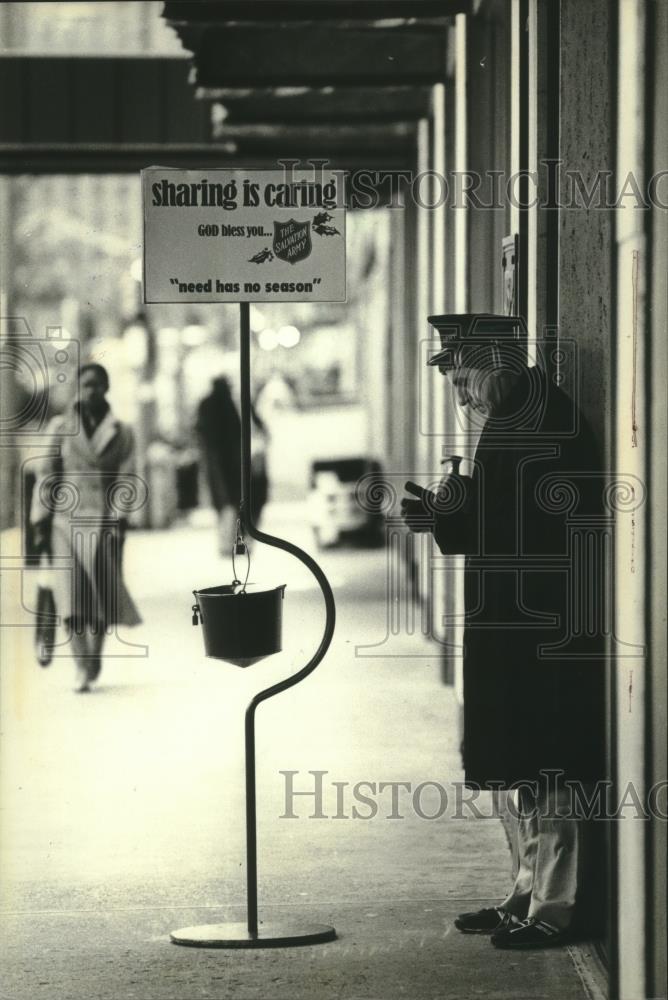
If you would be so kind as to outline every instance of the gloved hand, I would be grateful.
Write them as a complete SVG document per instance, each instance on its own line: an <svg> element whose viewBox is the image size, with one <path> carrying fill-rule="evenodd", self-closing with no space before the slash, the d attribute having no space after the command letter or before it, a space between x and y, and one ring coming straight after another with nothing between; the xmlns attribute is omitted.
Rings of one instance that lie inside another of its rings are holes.
<svg viewBox="0 0 668 1000"><path fill-rule="evenodd" d="M402 498L401 505L402 516L407 527L414 533L432 532L434 528L434 511L437 500L436 496L432 491L426 490L409 480L403 487L417 499Z"/></svg>
<svg viewBox="0 0 668 1000"><path fill-rule="evenodd" d="M476 507L468 504L462 509L448 510L449 500L448 496L426 490L411 482L406 482L405 489L418 499L403 498L401 504L402 516L407 527L414 533L432 533L438 547L443 554L469 554L477 552L477 526Z"/></svg>

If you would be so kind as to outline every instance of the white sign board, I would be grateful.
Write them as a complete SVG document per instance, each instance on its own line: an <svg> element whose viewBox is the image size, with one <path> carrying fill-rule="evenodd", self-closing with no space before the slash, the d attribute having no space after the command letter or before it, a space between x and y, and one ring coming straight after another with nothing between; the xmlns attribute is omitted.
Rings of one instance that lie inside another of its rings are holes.
<svg viewBox="0 0 668 1000"><path fill-rule="evenodd" d="M204 302L229 302L342 301L346 300L344 174L327 170L281 171L208 169L199 171L152 167L142 171L144 230L144 302L149 303Z"/></svg>

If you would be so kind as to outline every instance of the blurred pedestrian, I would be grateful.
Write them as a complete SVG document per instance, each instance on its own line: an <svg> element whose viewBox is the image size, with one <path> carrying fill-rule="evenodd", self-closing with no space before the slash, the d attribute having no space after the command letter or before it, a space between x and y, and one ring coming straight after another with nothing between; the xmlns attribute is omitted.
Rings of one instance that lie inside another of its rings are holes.
<svg viewBox="0 0 668 1000"><path fill-rule="evenodd" d="M227 379L221 376L214 379L211 391L199 404L196 427L205 464L211 500L218 516L218 542L221 555L228 555L233 545L241 497L241 423L238 411ZM267 434L265 426L252 408L252 451L251 484L253 520L257 523L268 496L268 488L264 444Z"/></svg>
<svg viewBox="0 0 668 1000"><path fill-rule="evenodd" d="M30 518L35 544L41 551L48 551L57 565L70 567L69 581L64 573L56 571L54 585L57 613L69 632L76 664L76 691L85 693L100 675L105 635L114 624L135 625L142 621L122 579L122 553L127 524L124 513L128 508L126 501L137 494L137 481L133 474L134 436L131 428L115 417L106 398L109 387L108 373L103 366L90 362L79 369L77 398L67 411L51 420L47 430L53 446L52 453L40 463L32 498Z"/></svg>

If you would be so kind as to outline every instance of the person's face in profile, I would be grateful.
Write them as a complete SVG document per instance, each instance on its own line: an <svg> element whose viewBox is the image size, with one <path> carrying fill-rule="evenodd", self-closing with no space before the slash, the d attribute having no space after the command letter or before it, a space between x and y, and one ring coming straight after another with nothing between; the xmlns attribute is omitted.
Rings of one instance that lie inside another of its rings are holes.
<svg viewBox="0 0 668 1000"><path fill-rule="evenodd" d="M465 367L457 367L448 371L447 374L452 383L456 398L459 405L463 407L470 406L475 409L476 407L475 397L470 389L473 381L471 370Z"/></svg>
<svg viewBox="0 0 668 1000"><path fill-rule="evenodd" d="M477 369L462 365L456 367L440 368L440 372L452 382L457 402L462 407L468 406L474 410L483 410L484 398L480 390L482 373Z"/></svg>
<svg viewBox="0 0 668 1000"><path fill-rule="evenodd" d="M500 369L481 368L463 365L454 368L441 370L452 382L458 404L462 407L469 407L487 417L494 417L502 414L509 396L518 380L516 374Z"/></svg>
<svg viewBox="0 0 668 1000"><path fill-rule="evenodd" d="M79 381L79 400L81 405L92 414L97 414L105 407L105 399L108 388L106 381L100 373L94 369L83 371Z"/></svg>

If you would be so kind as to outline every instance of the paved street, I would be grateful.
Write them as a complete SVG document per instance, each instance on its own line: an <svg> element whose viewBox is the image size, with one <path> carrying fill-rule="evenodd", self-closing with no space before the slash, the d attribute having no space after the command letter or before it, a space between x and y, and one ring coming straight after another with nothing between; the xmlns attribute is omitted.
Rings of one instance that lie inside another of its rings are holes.
<svg viewBox="0 0 668 1000"><path fill-rule="evenodd" d="M357 782L438 782L453 794L451 783L460 779L453 693L440 683L438 657L424 639L402 635L364 657L356 647L382 643L386 633L385 558L383 550L330 551L321 557L337 596L339 619L333 648L313 677L258 709L259 918L309 920L335 925L337 942L299 949L238 952L192 950L171 945L169 931L183 926L245 919L243 756L243 710L253 692L302 665L317 644L324 617L321 600L307 571L281 552L257 553L250 579L273 585L287 581L284 652L246 671L203 657L201 630L190 624L191 589L231 580L231 571L217 554L212 527L203 522L154 533L131 532L126 552L127 580L145 623L113 639L97 690L85 696L72 693L73 667L66 650L44 671L33 659L29 617L18 601L20 573L8 567L17 542L13 534L3 536L3 603L10 626L2 629L2 989L5 1000L145 1000L308 998L359 1000L496 998L574 1000L585 995L568 951L515 955L494 952L486 939L463 937L451 928L454 914L499 898L506 887L511 861L498 819L423 818L415 813L410 794L398 789L398 818L391 820L391 789L371 795L379 810L373 819L354 818L351 787ZM270 506L264 527L312 547L294 506ZM294 790L314 792L314 771L323 771L323 818L313 818L315 796L293 798L294 819L280 818L287 806L283 771L295 771ZM30 607L37 573L23 573L23 602ZM437 811L438 799L426 791L421 801L425 815Z"/></svg>

